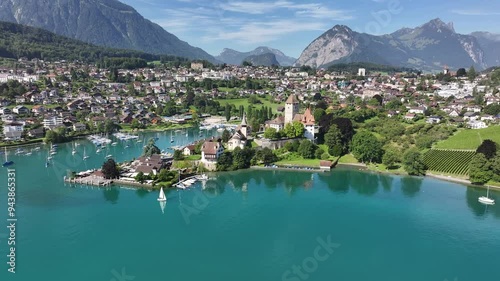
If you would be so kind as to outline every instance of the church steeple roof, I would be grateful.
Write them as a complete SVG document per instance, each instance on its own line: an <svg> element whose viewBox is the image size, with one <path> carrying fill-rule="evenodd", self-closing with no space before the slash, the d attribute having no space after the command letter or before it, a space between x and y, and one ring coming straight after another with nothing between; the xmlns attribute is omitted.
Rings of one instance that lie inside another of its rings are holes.
<svg viewBox="0 0 500 281"><path fill-rule="evenodd" d="M247 126L247 123L246 114L247 113L243 112L242 123L241 121L241 126Z"/></svg>
<svg viewBox="0 0 500 281"><path fill-rule="evenodd" d="M299 102L295 96L294 94L291 94L288 98L286 102L286 104L298 104Z"/></svg>

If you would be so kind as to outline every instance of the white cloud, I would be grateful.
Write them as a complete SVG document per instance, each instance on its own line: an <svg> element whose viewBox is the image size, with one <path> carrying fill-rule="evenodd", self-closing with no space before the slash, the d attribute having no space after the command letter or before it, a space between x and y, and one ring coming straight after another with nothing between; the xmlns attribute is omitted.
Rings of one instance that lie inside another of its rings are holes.
<svg viewBox="0 0 500 281"><path fill-rule="evenodd" d="M162 9L163 17L153 20L168 31L183 37L188 37L192 40L200 40L208 44L238 44L242 46L247 46L275 41L292 36L300 32L315 31L324 32L337 21L349 20L353 18L351 11L333 9L319 3L297 3L287 0L278 0L271 2L236 1L226 2L212 1L202 2L187 0L176 0L184 2L193 1L177 8Z"/></svg>
<svg viewBox="0 0 500 281"><path fill-rule="evenodd" d="M500 12L491 11L477 10L452 10L451 12L455 14L469 16L487 16L496 15L500 15Z"/></svg>
<svg viewBox="0 0 500 281"><path fill-rule="evenodd" d="M297 20L291 20L279 19L281 20L253 22L246 24L233 31L222 30L217 33L204 36L202 40L209 41L215 41L220 40L231 41L235 41L239 43L245 43L250 44L271 42L277 40L281 37L293 33L305 31L323 31L327 28L323 23L305 22Z"/></svg>

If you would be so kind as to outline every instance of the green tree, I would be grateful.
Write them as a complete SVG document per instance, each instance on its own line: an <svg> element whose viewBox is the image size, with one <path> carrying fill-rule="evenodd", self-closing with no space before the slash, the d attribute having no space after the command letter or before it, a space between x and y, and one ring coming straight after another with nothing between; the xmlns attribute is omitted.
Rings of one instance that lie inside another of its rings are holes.
<svg viewBox="0 0 500 281"><path fill-rule="evenodd" d="M394 168L397 163L401 162L401 155L400 151L395 148L391 147L391 148L386 149L382 158L382 164L383 164L389 169Z"/></svg>
<svg viewBox="0 0 500 281"><path fill-rule="evenodd" d="M471 160L469 167L469 178L472 184L484 184L491 180L493 176L493 173L491 169L491 165L490 161L486 158L484 154L478 152Z"/></svg>
<svg viewBox="0 0 500 281"><path fill-rule="evenodd" d="M325 152L322 148L317 148L315 152L315 158L318 159L322 159L322 157Z"/></svg>
<svg viewBox="0 0 500 281"><path fill-rule="evenodd" d="M226 121L229 121L231 117L231 106L228 104L226 104L225 109L225 113Z"/></svg>
<svg viewBox="0 0 500 281"><path fill-rule="evenodd" d="M256 163L270 164L271 163L278 161L278 158L270 148L262 148L264 149L257 150L254 157Z"/></svg>
<svg viewBox="0 0 500 281"><path fill-rule="evenodd" d="M151 138L146 145L143 150L143 154L141 155L148 157L154 154L160 154L161 152L161 151L155 144L155 140L152 138Z"/></svg>
<svg viewBox="0 0 500 281"><path fill-rule="evenodd" d="M316 147L311 141L307 140L302 140L300 143L300 144L297 151L303 158L308 159L314 159L315 155Z"/></svg>
<svg viewBox="0 0 500 281"><path fill-rule="evenodd" d="M337 147L341 147L342 149L342 133L338 127L334 124L332 124L327 132L324 137L325 141L325 145L328 147L328 151L330 155L337 156L334 152L334 148Z"/></svg>
<svg viewBox="0 0 500 281"><path fill-rule="evenodd" d="M113 159L109 159L102 165L102 169L101 169L105 179L118 179L120 174L119 169L116 163Z"/></svg>
<svg viewBox="0 0 500 281"><path fill-rule="evenodd" d="M232 169L233 165L233 156L231 152L227 151L226 151L218 158L216 166L217 171L229 171Z"/></svg>
<svg viewBox="0 0 500 281"><path fill-rule="evenodd" d="M493 180L497 182L500 182L500 154L497 154L495 157L490 160L491 164L491 168L493 175Z"/></svg>
<svg viewBox="0 0 500 281"><path fill-rule="evenodd" d="M487 139L483 141L481 145L477 148L476 153L481 153L488 159L490 159L494 157L497 153L497 145L494 141Z"/></svg>
<svg viewBox="0 0 500 281"><path fill-rule="evenodd" d="M142 184L146 181L146 177L142 171L140 172L136 175L134 179L138 182Z"/></svg>
<svg viewBox="0 0 500 281"><path fill-rule="evenodd" d="M233 151L233 170L244 169L249 168L251 165L251 160L254 156L254 150L248 147L246 147L242 149L238 147Z"/></svg>
<svg viewBox="0 0 500 281"><path fill-rule="evenodd" d="M364 163L369 162L376 162L376 163L380 162L383 153L382 149L382 145L373 134L367 131L360 131L353 136L352 143L352 152L355 158L359 161Z"/></svg>
<svg viewBox="0 0 500 281"><path fill-rule="evenodd" d="M181 150L176 150L175 149L174 154L173 156L174 160L179 161L184 159L183 151Z"/></svg>
<svg viewBox="0 0 500 281"><path fill-rule="evenodd" d="M424 162L421 153L415 148L413 148L406 151L403 156L403 166L405 170L409 175L413 175L418 176L425 175L427 168L427 167Z"/></svg>
<svg viewBox="0 0 500 281"><path fill-rule="evenodd" d="M469 69L469 70L467 74L469 80L472 81L477 77L477 74L474 67L472 65Z"/></svg>
<svg viewBox="0 0 500 281"><path fill-rule="evenodd" d="M278 131L274 128L266 128L265 132L264 133L264 138L272 140L278 139L280 135Z"/></svg>
<svg viewBox="0 0 500 281"><path fill-rule="evenodd" d="M459 68L457 71L456 76L458 77L462 77L467 76L467 72L466 72L465 68Z"/></svg>
<svg viewBox="0 0 500 281"><path fill-rule="evenodd" d="M305 130L303 124L297 121L293 121L292 123L288 123L285 127L284 130L284 134L285 134L287 138L298 138L303 136Z"/></svg>
<svg viewBox="0 0 500 281"><path fill-rule="evenodd" d="M315 122L319 122L319 121L321 118L322 117L326 114L324 109L320 108L316 108L314 111L313 115L315 120L317 121Z"/></svg>
<svg viewBox="0 0 500 281"><path fill-rule="evenodd" d="M231 136L231 133L226 129L225 129L222 134L222 138L221 136L223 142L226 143L230 140Z"/></svg>

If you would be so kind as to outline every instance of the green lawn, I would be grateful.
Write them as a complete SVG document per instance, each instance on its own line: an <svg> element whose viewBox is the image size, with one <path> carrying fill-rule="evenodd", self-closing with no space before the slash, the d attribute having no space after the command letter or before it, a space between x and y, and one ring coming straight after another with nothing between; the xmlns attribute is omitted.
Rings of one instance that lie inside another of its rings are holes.
<svg viewBox="0 0 500 281"><path fill-rule="evenodd" d="M243 98L241 99L221 99L217 100L223 107L227 104L234 104L237 109L238 109L240 105L243 105L245 109L246 110L249 104L248 99L249 98ZM258 99L263 103L258 104L254 104L255 109L256 108L261 108L262 106L266 106L272 108L273 112L276 112L277 108L281 105L279 104L273 103L265 99L261 98Z"/></svg>
<svg viewBox="0 0 500 281"><path fill-rule="evenodd" d="M500 143L500 126L492 126L487 128L475 130L471 129L463 129L459 131L454 135L447 139L436 144L434 148L447 149L466 149L475 150L485 139L489 139L497 143Z"/></svg>
<svg viewBox="0 0 500 281"><path fill-rule="evenodd" d="M359 164L359 163L356 159L352 154L346 154L339 159L338 163L345 164Z"/></svg>
<svg viewBox="0 0 500 281"><path fill-rule="evenodd" d="M298 159L296 160L285 160L279 161L274 164L278 165L283 166L289 165L294 166L315 167L319 167L320 165L320 160L318 159Z"/></svg>
<svg viewBox="0 0 500 281"><path fill-rule="evenodd" d="M184 158L186 159L184 160L193 161L201 160L201 155L191 155Z"/></svg>

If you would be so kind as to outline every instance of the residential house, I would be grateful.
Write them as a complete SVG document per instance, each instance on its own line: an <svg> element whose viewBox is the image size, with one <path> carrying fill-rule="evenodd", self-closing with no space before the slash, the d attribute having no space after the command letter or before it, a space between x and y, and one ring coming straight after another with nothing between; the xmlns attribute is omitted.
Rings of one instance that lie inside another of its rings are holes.
<svg viewBox="0 0 500 281"><path fill-rule="evenodd" d="M411 113L407 113L404 117L405 120L410 121L414 119L416 115L417 114Z"/></svg>
<svg viewBox="0 0 500 281"><path fill-rule="evenodd" d="M35 114L35 115L39 115L43 114L46 110L44 106L40 105L36 105L32 107L31 112Z"/></svg>
<svg viewBox="0 0 500 281"><path fill-rule="evenodd" d="M28 136L31 138L43 138L45 134L44 129L42 128L37 128L28 131Z"/></svg>
<svg viewBox="0 0 500 281"><path fill-rule="evenodd" d="M22 105L18 105L13 108L13 112L17 114L27 114L29 113L29 109L26 107Z"/></svg>
<svg viewBox="0 0 500 281"><path fill-rule="evenodd" d="M488 127L485 122L481 121L474 120L470 120L467 124L467 128L468 127L471 129L483 129Z"/></svg>
<svg viewBox="0 0 500 281"><path fill-rule="evenodd" d="M73 123L73 127L72 125L74 131L77 132L85 131L86 129L86 125L82 123L75 123L74 125Z"/></svg>
<svg viewBox="0 0 500 281"><path fill-rule="evenodd" d="M426 119L426 123L431 124L436 124L441 122L442 118L441 116L430 116Z"/></svg>
<svg viewBox="0 0 500 281"><path fill-rule="evenodd" d="M195 147L197 146L193 145L190 145L183 148L183 155L185 156L189 156L195 154Z"/></svg>
<svg viewBox="0 0 500 281"><path fill-rule="evenodd" d="M6 107L2 107L1 109L0 107L0 114L5 115L7 115L12 114L12 110Z"/></svg>
<svg viewBox="0 0 500 281"><path fill-rule="evenodd" d="M50 116L46 116L43 120L43 127L47 129L52 129L63 125L63 118L59 116L52 115Z"/></svg>
<svg viewBox="0 0 500 281"><path fill-rule="evenodd" d="M220 156L224 151L224 147L223 146L220 142L216 142L206 141L202 146L201 150L202 154L202 158L201 161L204 162L216 162Z"/></svg>
<svg viewBox="0 0 500 281"><path fill-rule="evenodd" d="M24 124L17 122L11 122L13 123L8 123L4 124L3 128L3 132L5 140L19 140L21 139L24 128Z"/></svg>

